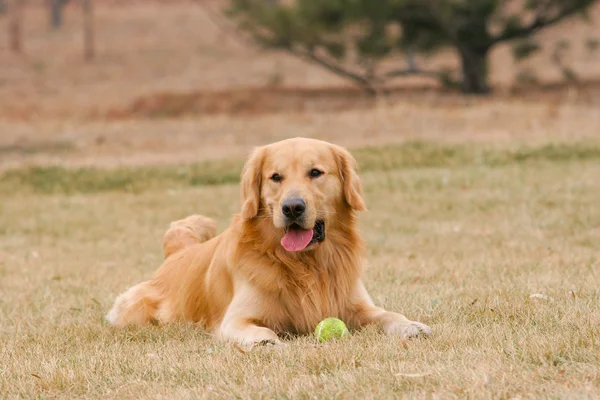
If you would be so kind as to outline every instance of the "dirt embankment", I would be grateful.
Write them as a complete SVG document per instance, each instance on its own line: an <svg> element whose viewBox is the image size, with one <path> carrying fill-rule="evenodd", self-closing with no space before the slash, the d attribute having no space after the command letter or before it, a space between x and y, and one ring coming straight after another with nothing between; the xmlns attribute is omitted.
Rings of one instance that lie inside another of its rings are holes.
<svg viewBox="0 0 600 400"><path fill-rule="evenodd" d="M185 93L166 92L140 97L126 107L112 109L105 115L109 118L151 118L222 114L243 115L264 114L282 112L315 112L370 108L378 101L385 101L391 103L402 101L416 102L434 106L441 105L447 106L468 104L473 101L484 102L494 99L511 99L536 102L555 103L567 102L587 105L600 106L600 79L586 82L560 83L541 85L527 85L506 89L497 90L492 96L465 96L454 90L438 88L432 86L410 87L393 87L377 96L369 95L357 88L347 87L297 88L249 88L207 92L198 91Z"/></svg>

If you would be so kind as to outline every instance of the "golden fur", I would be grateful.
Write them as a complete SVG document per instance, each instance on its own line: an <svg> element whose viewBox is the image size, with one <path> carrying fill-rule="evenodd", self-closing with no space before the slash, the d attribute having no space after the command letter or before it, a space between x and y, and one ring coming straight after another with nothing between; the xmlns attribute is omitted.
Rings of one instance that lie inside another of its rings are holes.
<svg viewBox="0 0 600 400"><path fill-rule="evenodd" d="M375 306L366 291L361 280L364 256L364 245L356 229L356 211L365 210L361 186L352 156L343 148L319 140L296 138L255 149L244 168L241 181L242 210L223 233L216 237L216 224L208 218L196 215L173 223L165 235L163 247L165 260L152 279L134 286L117 298L107 318L115 326L162 324L185 320L197 322L220 338L245 344L266 342L279 343L278 335L285 333L305 334L313 331L318 322L327 317L339 317L355 330L367 324L378 324L386 334L396 334L406 337L430 333L430 328L396 313L386 311ZM306 222L313 227L317 219L325 221L326 237L323 242L308 246L305 251L287 252L280 243L284 230L281 202L290 196L301 197L306 203ZM325 174L313 179L306 173L316 167ZM285 177L280 183L269 178L276 172Z"/></svg>

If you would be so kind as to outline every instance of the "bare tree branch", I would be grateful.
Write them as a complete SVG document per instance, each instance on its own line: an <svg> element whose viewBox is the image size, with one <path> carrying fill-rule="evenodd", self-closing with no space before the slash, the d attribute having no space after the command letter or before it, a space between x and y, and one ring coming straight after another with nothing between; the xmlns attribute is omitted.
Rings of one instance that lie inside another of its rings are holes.
<svg viewBox="0 0 600 400"><path fill-rule="evenodd" d="M291 43L284 46L277 46L278 50L283 51L295 57L319 66L339 76L350 80L356 83L368 92L373 93L377 93L376 86L382 85L390 78L413 75L424 76L435 78L439 78L439 72L422 70L410 65L408 69L404 69L392 70L382 74L375 74L373 68L367 67L365 72L361 72L350 68L330 57L322 54L318 51L323 48L324 44L315 43L307 46L300 46L296 47ZM248 33L240 31L236 26L223 19L219 12L211 8L206 0L194 0L194 2L202 8L212 23L219 29L223 31L240 43L247 41L252 44L252 40L248 38ZM250 35L260 42L268 43L272 38L264 32L257 31L253 31Z"/></svg>
<svg viewBox="0 0 600 400"><path fill-rule="evenodd" d="M193 0L193 2L199 6L203 10L205 14L212 24L224 33L230 38L234 41L245 46L249 45L254 46L254 44L243 35L240 32L235 25L230 23L224 19L218 11L213 10L211 6L208 5L209 2L205 0Z"/></svg>
<svg viewBox="0 0 600 400"><path fill-rule="evenodd" d="M389 78L399 77L415 75L416 76L421 76L430 77L438 79L440 76L440 72L422 70L418 68L407 68L409 69L396 70L392 70L385 73L382 77Z"/></svg>
<svg viewBox="0 0 600 400"><path fill-rule="evenodd" d="M358 73L346 68L340 64L325 58L317 54L314 49L309 49L304 51L291 48L285 48L286 51L291 54L305 60L319 65L341 76L352 80L367 88L372 88L372 81L368 79L367 75Z"/></svg>
<svg viewBox="0 0 600 400"><path fill-rule="evenodd" d="M554 24L576 13L582 9L580 5L576 4L562 10L556 15L552 17L545 17L539 13L531 23L516 29L501 34L491 39L491 46L500 42L526 37L546 27Z"/></svg>
<svg viewBox="0 0 600 400"><path fill-rule="evenodd" d="M372 83L366 76L352 71L344 67L317 54L313 49L304 51L287 47L280 47L279 49L284 51L293 56L321 66L338 75L357 82L368 90L372 90ZM215 26L239 43L246 45L251 44L254 48L254 43L250 40L236 27L223 20L220 14L209 6L207 1L198 0L193 1L202 8L209 19ZM268 41L264 37L262 41Z"/></svg>

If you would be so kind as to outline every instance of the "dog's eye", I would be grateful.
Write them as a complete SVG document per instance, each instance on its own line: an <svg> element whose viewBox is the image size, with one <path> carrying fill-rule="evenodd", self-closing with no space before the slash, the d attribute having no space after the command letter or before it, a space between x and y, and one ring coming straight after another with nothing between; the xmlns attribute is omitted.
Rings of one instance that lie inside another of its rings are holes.
<svg viewBox="0 0 600 400"><path fill-rule="evenodd" d="M316 178L324 174L323 173L323 172L317 169L312 169L309 174L311 178Z"/></svg>
<svg viewBox="0 0 600 400"><path fill-rule="evenodd" d="M280 182L282 180L282 176L277 173L274 173L271 177L270 179L274 181L275 182Z"/></svg>

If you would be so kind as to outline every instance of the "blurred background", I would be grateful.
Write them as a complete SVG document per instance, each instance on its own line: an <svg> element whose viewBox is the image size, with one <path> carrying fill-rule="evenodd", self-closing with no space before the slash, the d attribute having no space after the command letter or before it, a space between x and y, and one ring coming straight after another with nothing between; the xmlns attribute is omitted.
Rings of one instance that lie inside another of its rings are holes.
<svg viewBox="0 0 600 400"><path fill-rule="evenodd" d="M600 398L600 291L600 0L0 0L0 344L0 393L28 398L398 398ZM430 340L406 343L371 330L320 350L309 337L295 340L289 351L243 354L231 346L218 345L193 324L118 333L102 319L118 294L136 282L148 279L162 262L161 241L169 222L196 213L214 217L221 232L239 210L239 175L251 147L297 136L320 138L348 147L356 158L369 211L360 217L360 229L368 250L367 288L377 304L429 324L436 332Z"/></svg>
<svg viewBox="0 0 600 400"><path fill-rule="evenodd" d="M180 161L243 154L249 146L292 135L319 136L358 146L370 140L395 141L438 133L443 137L466 134L521 137L531 134L531 114L543 120L557 116L563 104L600 107L600 3L594 0L424 0L306 0L288 1L266 0L0 0L0 168L30 163L112 164ZM223 150L219 143L233 146ZM184 122L196 120L196 127Z"/></svg>

